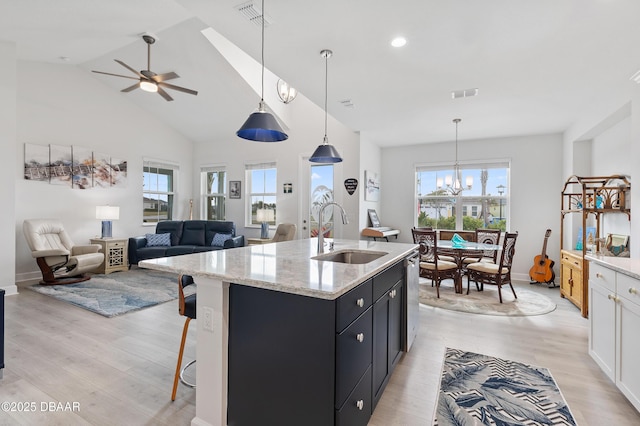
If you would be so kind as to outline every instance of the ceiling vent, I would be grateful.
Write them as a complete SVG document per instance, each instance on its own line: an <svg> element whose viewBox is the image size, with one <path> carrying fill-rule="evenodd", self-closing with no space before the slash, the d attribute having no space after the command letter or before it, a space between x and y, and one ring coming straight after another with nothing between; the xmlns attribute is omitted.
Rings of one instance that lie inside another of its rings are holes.
<svg viewBox="0 0 640 426"><path fill-rule="evenodd" d="M252 0L235 6L235 8L243 17L257 26L262 28L262 12L260 6L255 4ZM264 21L265 27L269 26L272 22L269 16L265 16Z"/></svg>
<svg viewBox="0 0 640 426"><path fill-rule="evenodd" d="M473 89L468 89L452 91L452 99L454 99L470 97L476 96L478 93L478 88L471 88Z"/></svg>
<svg viewBox="0 0 640 426"><path fill-rule="evenodd" d="M344 107L349 108L354 108L354 104L351 99L345 99L340 101L339 101Z"/></svg>

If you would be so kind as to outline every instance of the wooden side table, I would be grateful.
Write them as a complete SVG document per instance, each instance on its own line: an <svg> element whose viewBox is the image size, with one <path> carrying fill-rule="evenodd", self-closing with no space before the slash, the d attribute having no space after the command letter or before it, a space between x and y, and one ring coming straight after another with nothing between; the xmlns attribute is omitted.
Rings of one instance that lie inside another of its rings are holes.
<svg viewBox="0 0 640 426"><path fill-rule="evenodd" d="M267 244L272 242L272 239L270 238L265 239L259 238L247 238L247 244L250 245L256 245Z"/></svg>
<svg viewBox="0 0 640 426"><path fill-rule="evenodd" d="M107 274L117 271L128 271L128 246L127 248L128 239L106 238L96 238L90 240L91 244L98 244L102 247L101 251L105 256L105 260L96 270L96 272Z"/></svg>

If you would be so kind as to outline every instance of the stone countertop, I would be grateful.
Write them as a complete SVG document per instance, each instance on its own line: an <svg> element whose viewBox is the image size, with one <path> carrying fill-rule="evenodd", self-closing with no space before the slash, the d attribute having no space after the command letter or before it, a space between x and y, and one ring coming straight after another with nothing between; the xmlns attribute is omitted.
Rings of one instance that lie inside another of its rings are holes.
<svg viewBox="0 0 640 426"><path fill-rule="evenodd" d="M139 261L139 267L178 273L211 277L226 282L331 300L335 299L379 272L403 259L419 247L415 244L388 242L333 239L324 239L328 246L330 241L334 241L334 252L348 249L378 251L387 254L366 264L347 264L336 262L315 260L310 258L317 255L317 238L306 239L237 248ZM329 252L325 247L325 254Z"/></svg>
<svg viewBox="0 0 640 426"><path fill-rule="evenodd" d="M640 259L597 255L593 254L589 254L584 257L590 261L621 273L636 279L640 279Z"/></svg>

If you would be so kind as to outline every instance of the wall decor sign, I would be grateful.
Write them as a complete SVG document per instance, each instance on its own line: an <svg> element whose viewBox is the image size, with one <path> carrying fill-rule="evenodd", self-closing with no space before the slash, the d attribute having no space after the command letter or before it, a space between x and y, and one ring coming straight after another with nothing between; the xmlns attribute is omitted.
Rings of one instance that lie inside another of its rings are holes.
<svg viewBox="0 0 640 426"><path fill-rule="evenodd" d="M358 180L354 178L349 178L344 181L345 188L347 192L349 195L353 195L353 194L357 188L358 184Z"/></svg>
<svg viewBox="0 0 640 426"><path fill-rule="evenodd" d="M377 173L365 170L365 195L364 199L367 201L379 201L379 197L380 187L378 175Z"/></svg>
<svg viewBox="0 0 640 426"><path fill-rule="evenodd" d="M240 199L241 197L241 181L229 181L229 198L232 199Z"/></svg>
<svg viewBox="0 0 640 426"><path fill-rule="evenodd" d="M44 145L25 144L24 153L24 179L28 180L49 182L50 184L63 185L78 189L121 187L126 186L127 168L127 161L111 157L107 154L94 152L86 148L76 146Z"/></svg>
<svg viewBox="0 0 640 426"><path fill-rule="evenodd" d="M291 183L284 183L283 186L283 193L287 194L291 194L292 192L293 184Z"/></svg>

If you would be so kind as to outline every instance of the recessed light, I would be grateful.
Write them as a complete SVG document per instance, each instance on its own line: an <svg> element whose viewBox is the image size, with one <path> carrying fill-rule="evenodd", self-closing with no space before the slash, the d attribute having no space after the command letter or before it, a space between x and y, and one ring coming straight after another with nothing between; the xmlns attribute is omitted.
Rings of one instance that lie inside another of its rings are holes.
<svg viewBox="0 0 640 426"><path fill-rule="evenodd" d="M407 42L407 40L403 37L396 37L391 41L391 45L394 47L400 47L404 46Z"/></svg>

